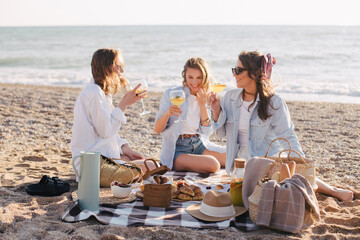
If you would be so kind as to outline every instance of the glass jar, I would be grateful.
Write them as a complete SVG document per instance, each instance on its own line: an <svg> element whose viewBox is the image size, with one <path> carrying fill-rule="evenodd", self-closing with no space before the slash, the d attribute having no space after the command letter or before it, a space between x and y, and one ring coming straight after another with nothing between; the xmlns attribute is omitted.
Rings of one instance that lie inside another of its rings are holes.
<svg viewBox="0 0 360 240"><path fill-rule="evenodd" d="M234 168L231 174L230 189L230 193L232 197L232 201L234 206L244 206L242 198L242 189L243 181L245 166L245 159L240 159L238 158L234 160Z"/></svg>

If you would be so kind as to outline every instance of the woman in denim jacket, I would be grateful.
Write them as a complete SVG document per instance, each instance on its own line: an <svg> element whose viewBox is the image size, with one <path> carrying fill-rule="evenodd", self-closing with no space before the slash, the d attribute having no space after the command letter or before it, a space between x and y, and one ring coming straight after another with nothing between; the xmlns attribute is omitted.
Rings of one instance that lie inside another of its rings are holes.
<svg viewBox="0 0 360 240"><path fill-rule="evenodd" d="M238 88L227 92L224 97L220 100L213 93L211 96L213 112L213 123L217 136L222 138L226 136L226 171L229 174L233 166L234 158L243 158L248 159L255 156L264 156L271 141L277 138L286 138L290 143L292 149L297 151L304 157L299 141L294 131L294 127L285 101L275 93L271 79L272 67L276 62L274 58L269 54L263 55L256 51L249 52L243 51L239 56L236 67L232 69ZM318 191L335 197L343 201L348 201L353 199L353 192L343 189L330 186L319 179L315 179L318 186ZM287 143L282 141L272 143L269 156L279 153L280 151L288 148Z"/></svg>
<svg viewBox="0 0 360 240"><path fill-rule="evenodd" d="M210 124L209 112L206 107L207 95L209 88L209 72L207 63L202 58L196 58L191 58L186 62L182 73L183 79L183 86L167 89L162 97L159 109L156 115L155 124L155 131L162 136L162 149L160 157L161 163L172 169L179 171L189 171L203 173L215 172L225 165L225 149L210 142L208 138L212 131ZM185 93L185 102L180 106L172 105L170 99L170 92L173 90L183 90ZM175 122L180 117L181 121Z"/></svg>

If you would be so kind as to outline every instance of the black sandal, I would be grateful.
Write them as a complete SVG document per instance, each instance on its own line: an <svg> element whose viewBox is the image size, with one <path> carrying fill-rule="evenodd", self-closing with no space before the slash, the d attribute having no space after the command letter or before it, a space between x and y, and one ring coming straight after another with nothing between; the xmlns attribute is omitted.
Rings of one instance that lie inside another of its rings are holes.
<svg viewBox="0 0 360 240"><path fill-rule="evenodd" d="M70 187L69 183L65 181L61 180L57 177L53 177L51 178L47 175L43 175L39 183L37 184L32 184L26 187L26 192L31 195L46 196L58 196L64 193L69 191Z"/></svg>

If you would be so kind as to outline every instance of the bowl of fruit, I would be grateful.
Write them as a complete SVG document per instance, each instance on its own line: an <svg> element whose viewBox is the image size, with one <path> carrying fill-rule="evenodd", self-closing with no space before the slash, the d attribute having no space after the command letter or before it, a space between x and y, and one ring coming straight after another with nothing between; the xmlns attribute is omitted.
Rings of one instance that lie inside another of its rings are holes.
<svg viewBox="0 0 360 240"><path fill-rule="evenodd" d="M129 196L132 190L132 186L128 184L120 183L116 181L113 181L111 184L111 190L114 197L121 198L125 198Z"/></svg>

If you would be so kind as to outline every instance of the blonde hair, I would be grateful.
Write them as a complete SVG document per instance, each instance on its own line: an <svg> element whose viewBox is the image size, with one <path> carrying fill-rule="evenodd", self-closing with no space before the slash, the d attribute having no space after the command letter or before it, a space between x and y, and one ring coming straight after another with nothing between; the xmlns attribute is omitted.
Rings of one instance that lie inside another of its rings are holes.
<svg viewBox="0 0 360 240"><path fill-rule="evenodd" d="M121 53L121 50L117 49L106 48L102 48L97 50L93 55L91 63L91 68L94 81L104 91L106 95L110 94L115 94L120 87L124 89L126 88L127 80L123 77L119 77L118 73L116 72L117 68L123 69L124 65L123 60Z"/></svg>
<svg viewBox="0 0 360 240"><path fill-rule="evenodd" d="M202 73L202 87L207 91L209 90L210 84L210 74L209 67L206 61L203 59L199 57L196 57L188 59L184 66L184 68L182 72L183 80L183 86L186 87L186 72L188 68L192 68L200 70Z"/></svg>

